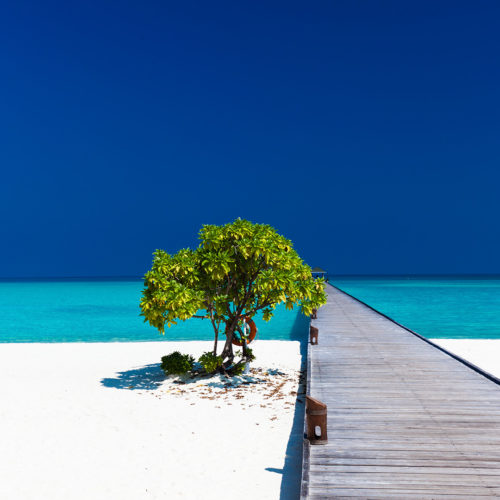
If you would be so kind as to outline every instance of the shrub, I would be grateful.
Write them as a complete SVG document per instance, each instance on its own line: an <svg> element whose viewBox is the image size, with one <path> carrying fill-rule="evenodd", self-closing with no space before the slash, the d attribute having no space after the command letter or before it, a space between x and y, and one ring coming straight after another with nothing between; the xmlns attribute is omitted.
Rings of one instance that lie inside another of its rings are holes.
<svg viewBox="0 0 500 500"><path fill-rule="evenodd" d="M249 362L254 361L256 357L255 356L252 349L248 347L246 347L246 361Z"/></svg>
<svg viewBox="0 0 500 500"><path fill-rule="evenodd" d="M172 353L161 358L161 367L166 375L178 375L185 374L193 368L194 361L193 357L187 354L181 354L178 350Z"/></svg>
<svg viewBox="0 0 500 500"><path fill-rule="evenodd" d="M244 372L246 367L246 363L238 363L231 368L230 371L232 375L237 376L242 375Z"/></svg>
<svg viewBox="0 0 500 500"><path fill-rule="evenodd" d="M222 364L223 360L221 356L217 356L212 352L205 352L199 359L198 361L206 372L209 373L215 372Z"/></svg>

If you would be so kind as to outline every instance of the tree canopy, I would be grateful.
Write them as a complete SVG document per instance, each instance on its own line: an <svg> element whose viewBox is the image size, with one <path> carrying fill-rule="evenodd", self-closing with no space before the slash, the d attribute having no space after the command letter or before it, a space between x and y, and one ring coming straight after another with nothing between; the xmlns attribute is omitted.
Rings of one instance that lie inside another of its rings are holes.
<svg viewBox="0 0 500 500"><path fill-rule="evenodd" d="M140 305L145 320L164 334L166 327L193 317L209 320L213 326L215 338L213 355L217 355L217 341L221 332L227 336L221 356L225 367L232 365L234 357L232 343L234 335L243 341L243 355L246 353L245 332L241 325L245 318L250 319L260 312L266 322L270 320L277 305L283 302L288 310L298 305L306 316L326 302L323 280L312 278L310 267L304 264L288 239L278 234L273 227L263 224L254 224L245 220L238 219L225 225L204 225L199 233L200 245L194 250L187 248L170 255L161 249L155 252L151 270L145 274L143 294Z"/></svg>

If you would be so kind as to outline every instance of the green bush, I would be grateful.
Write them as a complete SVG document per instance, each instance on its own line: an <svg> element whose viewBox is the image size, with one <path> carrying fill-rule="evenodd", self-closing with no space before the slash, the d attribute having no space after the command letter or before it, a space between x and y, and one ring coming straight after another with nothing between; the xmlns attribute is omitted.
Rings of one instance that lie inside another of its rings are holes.
<svg viewBox="0 0 500 500"><path fill-rule="evenodd" d="M245 370L246 366L246 363L239 363L235 365L230 369L230 373L235 376L238 376L243 374Z"/></svg>
<svg viewBox="0 0 500 500"><path fill-rule="evenodd" d="M222 364L223 360L221 356L217 356L212 353L214 352L206 352L202 355L201 355L198 361L206 372L209 373L215 372Z"/></svg>
<svg viewBox="0 0 500 500"><path fill-rule="evenodd" d="M193 367L194 362L194 358L187 354L181 354L178 350L172 353L161 358L161 367L166 375L179 375L184 374L190 371Z"/></svg>
<svg viewBox="0 0 500 500"><path fill-rule="evenodd" d="M253 351L251 348L247 347L246 350L246 361L249 362L254 361L256 357L255 356L253 353Z"/></svg>

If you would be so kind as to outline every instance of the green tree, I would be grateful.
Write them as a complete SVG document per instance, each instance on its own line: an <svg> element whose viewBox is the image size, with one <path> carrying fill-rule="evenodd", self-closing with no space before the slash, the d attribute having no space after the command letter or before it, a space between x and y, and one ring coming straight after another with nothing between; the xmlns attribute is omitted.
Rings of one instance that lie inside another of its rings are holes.
<svg viewBox="0 0 500 500"><path fill-rule="evenodd" d="M196 250L183 249L172 256L162 250L155 251L151 270L145 274L143 294L140 305L145 320L164 334L167 327L190 318L200 318L210 321L214 330L214 343L213 354L217 356L217 345L220 334L225 334L225 344L221 354L223 362L222 369L226 369L233 364L234 356L232 340L236 337L243 345L243 359L247 354L245 335L242 325L245 318L251 318L261 311L264 321L270 320L277 305L283 302L289 310L298 304L305 315L311 314L313 308L317 308L326 302L323 281L312 278L310 267L304 264L288 239L280 235L270 226L239 219L222 226L204 225L199 233L200 245Z"/></svg>

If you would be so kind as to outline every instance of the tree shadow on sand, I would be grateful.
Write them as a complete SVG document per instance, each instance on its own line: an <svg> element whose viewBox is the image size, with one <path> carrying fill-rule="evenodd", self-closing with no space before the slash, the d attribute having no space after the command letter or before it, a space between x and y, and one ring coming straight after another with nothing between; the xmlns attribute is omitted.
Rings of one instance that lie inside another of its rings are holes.
<svg viewBox="0 0 500 500"><path fill-rule="evenodd" d="M259 384L265 384L267 380L249 375L244 375L232 377L205 375L183 376L175 376L167 377L162 370L159 363L147 365L141 368L134 369L118 372L116 377L112 378L102 378L101 385L110 388L133 390L155 390L168 378L175 378L174 383L180 385L187 385L198 383L204 379L212 379L205 386L219 389L234 388L241 386ZM277 370L269 370L266 375L277 375L282 373Z"/></svg>
<svg viewBox="0 0 500 500"><path fill-rule="evenodd" d="M103 378L101 381L101 385L110 388L134 390L156 390L166 378L164 372L162 371L160 363L156 363L147 365L141 368L133 369L120 372L113 378Z"/></svg>
<svg viewBox="0 0 500 500"><path fill-rule="evenodd" d="M304 433L304 408L305 394L300 392L297 396L292 427L287 447L283 469L267 467L266 470L273 473L282 474L282 479L280 493L280 500L288 500L294 498L299 498L301 481L302 465L302 453ZM119 389L136 390L156 390L162 383L167 378L161 369L160 363L146 365L141 368L118 372L116 377L102 379L101 384L106 387ZM289 340L300 342L300 351L302 359L302 371L306 368L308 337L309 319L301 314L297 314L290 336ZM249 384L256 383L262 383L262 380L247 376L243 383ZM227 387L224 382L214 381L207 384L217 388ZM186 379L176 383L188 384L196 380ZM271 372L270 375L276 374Z"/></svg>

